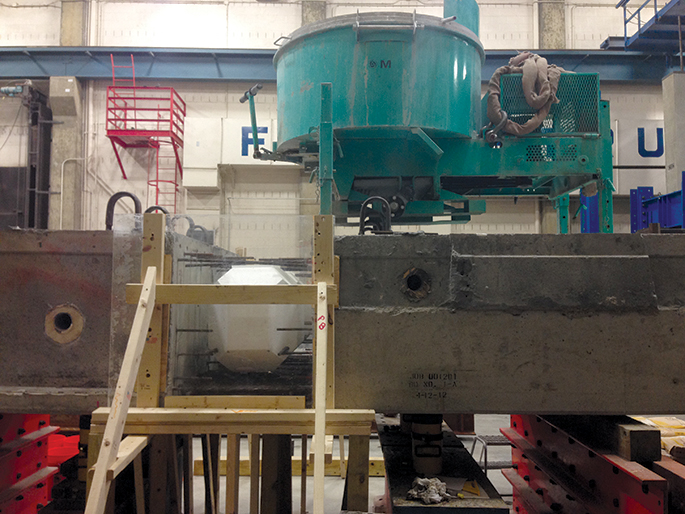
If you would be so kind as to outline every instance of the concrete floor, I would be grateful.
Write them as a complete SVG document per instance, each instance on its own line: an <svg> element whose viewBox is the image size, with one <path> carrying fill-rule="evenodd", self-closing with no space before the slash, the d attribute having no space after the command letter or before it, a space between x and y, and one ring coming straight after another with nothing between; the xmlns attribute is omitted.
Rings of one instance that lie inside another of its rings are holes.
<svg viewBox="0 0 685 514"><path fill-rule="evenodd" d="M325 514L339 514L342 500L344 485L344 480L338 477L326 477L325 482ZM499 428L509 426L509 415L476 415L475 420L476 434L481 435L499 435ZM511 500L511 487L499 470L489 470L488 477L499 492L503 495L505 500ZM373 499L383 494L385 487L385 477L369 477L369 512L372 512ZM239 510L240 514L249 514L249 477L240 477ZM200 513L204 512L204 484L203 477L194 477L194 486L195 512ZM510 447L506 446L488 448L488 461L505 461L511 459ZM296 475L293 479L293 514L300 514L300 477ZM313 477L307 477L307 512L312 513L312 505ZM370 457L383 457L378 439L371 439ZM195 459L201 458L202 454L200 440L196 437L193 449ZM225 512L224 483L220 484L220 512ZM249 455L246 437L241 439L241 456ZM294 455L299 457L301 449L299 438L294 438ZM225 457L225 441L222 441L221 457ZM335 447L333 456L337 458L337 447ZM475 453L478 458L480 451L478 446Z"/></svg>

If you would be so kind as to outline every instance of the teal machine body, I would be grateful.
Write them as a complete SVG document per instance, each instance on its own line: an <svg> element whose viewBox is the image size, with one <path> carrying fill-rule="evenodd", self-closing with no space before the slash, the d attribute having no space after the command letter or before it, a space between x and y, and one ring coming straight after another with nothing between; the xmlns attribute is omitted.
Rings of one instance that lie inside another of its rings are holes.
<svg viewBox="0 0 685 514"><path fill-rule="evenodd" d="M550 198L559 210L559 232L568 231L568 193L582 187L599 195L600 231L613 232L611 190L612 166L609 105L600 100L598 75L563 73L557 95L559 100L541 126L530 135L519 137L503 134L494 142L485 139L485 100L481 98L481 69L485 56L478 34L478 7L475 0L446 0L444 18L406 13L365 13L335 17L306 26L289 35L274 57L277 76L279 143L275 152L257 151L255 157L296 162L317 173L322 186L322 209L331 211L340 222L359 214L360 207L370 196L387 199L395 223L431 223L438 218L452 222L466 222L485 209L485 198L493 196L542 196ZM509 118L522 124L536 113L525 103L520 75L503 75L501 103Z"/></svg>

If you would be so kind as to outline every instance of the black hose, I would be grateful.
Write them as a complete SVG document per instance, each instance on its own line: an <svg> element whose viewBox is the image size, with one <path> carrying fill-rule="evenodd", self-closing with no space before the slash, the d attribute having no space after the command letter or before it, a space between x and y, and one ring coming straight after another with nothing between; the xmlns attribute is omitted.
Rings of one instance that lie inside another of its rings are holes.
<svg viewBox="0 0 685 514"><path fill-rule="evenodd" d="M366 199L362 204L360 211L359 235L363 235L367 230L389 232L391 229L391 209L389 203L385 198L378 196L373 196ZM381 201L382 207L378 221L374 221L367 213L369 210L374 212L371 206L374 201ZM369 222L366 221L367 216L369 216Z"/></svg>
<svg viewBox="0 0 685 514"><path fill-rule="evenodd" d="M139 215L142 211L142 206L140 201L138 197L134 194L126 191L121 191L123 192L118 192L111 196L107 203L106 212L106 230L112 230L113 225L114 209L116 204L120 199L124 197L128 197L132 199L134 203L135 213Z"/></svg>
<svg viewBox="0 0 685 514"><path fill-rule="evenodd" d="M156 211L160 211L166 215L170 214L168 210L167 209L163 207L158 205L154 205L154 206L149 207L143 212L146 213L152 213Z"/></svg>

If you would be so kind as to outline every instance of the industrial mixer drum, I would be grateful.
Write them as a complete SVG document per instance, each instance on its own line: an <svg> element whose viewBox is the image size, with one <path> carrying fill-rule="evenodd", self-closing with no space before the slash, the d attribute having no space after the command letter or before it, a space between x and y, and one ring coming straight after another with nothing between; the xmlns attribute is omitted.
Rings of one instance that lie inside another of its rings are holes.
<svg viewBox="0 0 685 514"><path fill-rule="evenodd" d="M301 143L313 137L312 130L320 124L320 83L329 82L333 84L333 125L337 138L378 138L391 139L405 137L410 127L421 128L431 136L474 137L481 126L480 102L481 68L484 58L483 47L476 33L453 19L406 13L358 13L332 18L306 26L292 33L273 58L277 73L279 152L297 151ZM465 20L477 31L478 7L474 0L454 0L446 5L445 14L449 15L449 5L459 6L456 20Z"/></svg>

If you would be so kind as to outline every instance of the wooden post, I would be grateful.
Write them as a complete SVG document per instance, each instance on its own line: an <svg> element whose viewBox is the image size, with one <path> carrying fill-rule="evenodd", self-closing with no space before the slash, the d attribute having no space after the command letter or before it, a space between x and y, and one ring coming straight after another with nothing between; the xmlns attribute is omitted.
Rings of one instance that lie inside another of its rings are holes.
<svg viewBox="0 0 685 514"><path fill-rule="evenodd" d="M264 435L262 447L262 476L261 499L261 514L292 514L292 475L291 452L291 435Z"/></svg>
<svg viewBox="0 0 685 514"><path fill-rule="evenodd" d="M325 466L326 412L327 358L328 316L327 288L325 282L318 282L318 298L316 314L316 357L314 378L315 382L315 409L314 450L314 495L313 514L324 514L324 488Z"/></svg>
<svg viewBox="0 0 685 514"><path fill-rule="evenodd" d="M162 305L156 305L149 325L150 329L141 360L136 383L137 407L159 407L161 377L162 373L163 318L164 310ZM155 282L161 285L164 281L164 255L166 222L164 214L150 213L144 215L142 262L143 274L148 267L152 266L156 268Z"/></svg>
<svg viewBox="0 0 685 514"><path fill-rule="evenodd" d="M219 448L220 438L218 434L207 434L202 437L203 462L204 468L205 496L205 514L217 514L219 507L218 501L219 487L219 472L218 468L219 464Z"/></svg>
<svg viewBox="0 0 685 514"><path fill-rule="evenodd" d="M144 485L143 474L142 455L138 454L133 461L134 469L134 483L136 503L136 514L145 514L145 506Z"/></svg>
<svg viewBox="0 0 685 514"><path fill-rule="evenodd" d="M155 305L155 282L157 271L155 267L149 267L146 271L143 283L143 290L138 305L124 356L121 371L114 394L112 403L93 477L92 486L89 493L85 511L86 514L101 514L104 510L110 483L107 479L107 471L116 459L123 432L127 414L133 392L133 388L144 348L152 315Z"/></svg>
<svg viewBox="0 0 685 514"><path fill-rule="evenodd" d="M88 443L86 483L86 497L89 497L93 479L93 471L98 458L99 451L102 445L103 433L94 433L91 429L88 434Z"/></svg>
<svg viewBox="0 0 685 514"><path fill-rule="evenodd" d="M226 514L238 514L239 504L239 488L240 466L240 434L227 434L226 457L226 506L225 510Z"/></svg>
<svg viewBox="0 0 685 514"><path fill-rule="evenodd" d="M344 436L340 435L338 438L339 442L340 464L340 475L343 480L346 478L346 466L345 455Z"/></svg>
<svg viewBox="0 0 685 514"><path fill-rule="evenodd" d="M368 484L369 462L369 435L351 435L349 438L349 444L348 461L346 481L346 495L347 501L346 510L368 512Z"/></svg>
<svg viewBox="0 0 685 514"><path fill-rule="evenodd" d="M193 440L193 435L183 435L183 492L184 514L193 514L194 509L193 486L193 450L192 446Z"/></svg>
<svg viewBox="0 0 685 514"><path fill-rule="evenodd" d="M315 216L314 227L314 256L313 277L314 283L324 282L330 285L336 284L336 262L333 245L334 231L334 216ZM335 388L334 381L334 320L335 310L332 304L328 310L328 318L327 347L327 357L326 407L330 409L335 408L334 401ZM316 348L320 346L317 342L314 349L314 359L316 359Z"/></svg>
<svg viewBox="0 0 685 514"><path fill-rule="evenodd" d="M249 510L250 514L259 514L259 489L260 467L260 435L256 434L250 434L248 437L249 450L250 470L250 505Z"/></svg>
<svg viewBox="0 0 685 514"><path fill-rule="evenodd" d="M166 514L169 496L167 492L168 485L169 459L169 446L168 439L173 436L165 435L157 435L152 438L150 446L149 474L150 488L149 510L151 514Z"/></svg>

